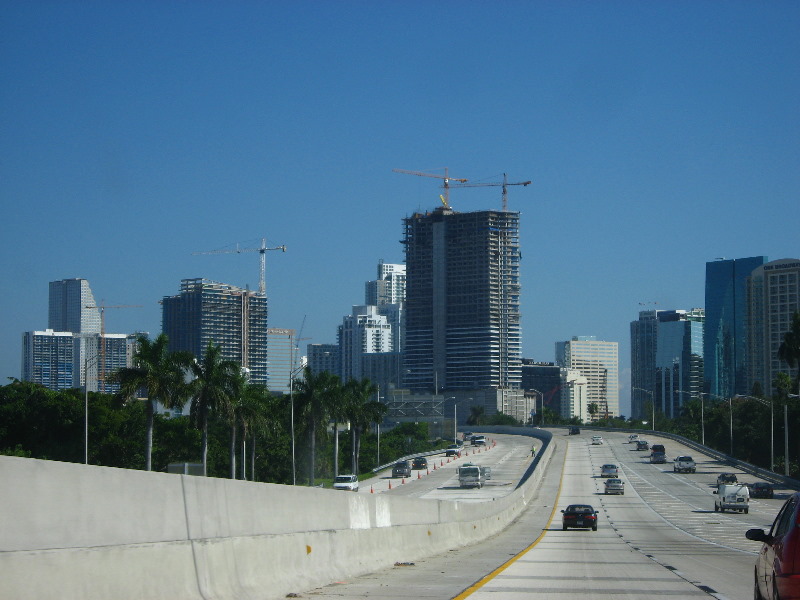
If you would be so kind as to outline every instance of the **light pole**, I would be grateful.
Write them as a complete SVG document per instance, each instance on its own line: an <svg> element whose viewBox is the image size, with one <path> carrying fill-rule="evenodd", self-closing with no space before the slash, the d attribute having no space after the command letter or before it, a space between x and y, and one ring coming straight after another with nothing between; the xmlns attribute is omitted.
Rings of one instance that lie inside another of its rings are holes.
<svg viewBox="0 0 800 600"><path fill-rule="evenodd" d="M302 365L296 368L290 368L289 388L290 392L290 406L291 436L292 458L292 485L296 485L296 464L295 441L295 424L294 413L293 390L294 377L297 373L302 372L305 367ZM293 365L293 356L292 358L292 367Z"/></svg>
<svg viewBox="0 0 800 600"><path fill-rule="evenodd" d="M652 413L652 431L655 431L655 404L654 395L652 391L641 388L636 387L632 387L631 389L649 394L651 399Z"/></svg>
<svg viewBox="0 0 800 600"><path fill-rule="evenodd" d="M90 362L96 363L100 358L100 354L95 354L90 361L88 356L87 347L84 345L84 389L85 393L84 402L85 415L84 432L84 464L88 465L88 418L89 414L88 405L88 391L89 373L88 368Z"/></svg>
<svg viewBox="0 0 800 600"><path fill-rule="evenodd" d="M763 405L769 405L770 409L770 422L771 426L770 431L771 435L770 437L771 441L770 446L770 471L774 471L774 417L773 402L765 400L766 399L745 395L736 395L735 398L755 401Z"/></svg>
<svg viewBox="0 0 800 600"><path fill-rule="evenodd" d="M539 419L538 419L540 428L543 424L543 406L544 400L543 393L539 390L532 388L528 388L533 392L537 394L540 399L541 407L541 412L537 412Z"/></svg>
<svg viewBox="0 0 800 600"><path fill-rule="evenodd" d="M453 426L453 434L454 436L453 443L457 445L457 408L456 397L446 397L445 402L448 400L453 400L454 418L453 416L454 421ZM444 421L444 415L443 418Z"/></svg>

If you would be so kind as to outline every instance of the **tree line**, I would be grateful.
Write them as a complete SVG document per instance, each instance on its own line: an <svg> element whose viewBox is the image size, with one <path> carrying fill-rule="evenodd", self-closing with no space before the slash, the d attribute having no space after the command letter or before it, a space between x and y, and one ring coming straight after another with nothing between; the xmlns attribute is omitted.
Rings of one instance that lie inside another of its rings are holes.
<svg viewBox="0 0 800 600"><path fill-rule="evenodd" d="M119 393L113 395L76 389L55 391L33 383L15 380L0 388L0 454L83 463L86 450L89 464L127 468L165 471L170 463L201 463L205 475L281 483L306 483L314 486L318 479L330 479L341 471L361 474L406 454L424 452L447 444L442 440L429 440L427 423L404 423L380 436L374 425L381 422L388 407L376 400L376 387L366 379L342 382L339 377L326 372L315 374L308 367L293 382L293 396L274 394L264 386L250 383L239 364L222 358L221 347L210 342L201 361L184 352L169 352L165 333L153 339L140 334L131 366L112 373L108 379L119 384ZM169 418L156 412L157 403L168 409L180 409L189 401L189 415ZM350 423L349 435L339 436L340 427L328 424ZM84 424L88 423L88 443L85 448Z"/></svg>

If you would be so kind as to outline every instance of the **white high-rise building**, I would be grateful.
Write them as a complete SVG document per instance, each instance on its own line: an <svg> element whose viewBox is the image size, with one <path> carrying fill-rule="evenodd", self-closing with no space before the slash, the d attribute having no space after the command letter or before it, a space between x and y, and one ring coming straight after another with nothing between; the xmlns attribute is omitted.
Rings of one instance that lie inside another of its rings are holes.
<svg viewBox="0 0 800 600"><path fill-rule="evenodd" d="M377 271L377 280L365 282L365 304L370 305L397 304L405 301L406 277L406 268L404 264L393 264L385 263L381 260L378 264Z"/></svg>
<svg viewBox="0 0 800 600"><path fill-rule="evenodd" d="M556 363L563 367L577 370L586 380L586 411L588 418L581 418L582 421L592 421L607 417L619 415L619 385L618 342L598 341L594 336L574 336L570 341L556 342Z"/></svg>
<svg viewBox="0 0 800 600"><path fill-rule="evenodd" d="M392 351L392 328L386 317L380 314L377 306L366 305L362 306L353 306L353 310L351 315L344 317L343 322L338 329L339 346L341 350L341 373L343 381L363 378L362 355L372 353L387 353Z"/></svg>

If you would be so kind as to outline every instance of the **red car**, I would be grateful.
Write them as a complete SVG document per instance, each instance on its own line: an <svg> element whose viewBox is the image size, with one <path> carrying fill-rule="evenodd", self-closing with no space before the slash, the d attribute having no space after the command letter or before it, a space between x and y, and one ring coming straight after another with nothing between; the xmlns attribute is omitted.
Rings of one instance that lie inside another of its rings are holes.
<svg viewBox="0 0 800 600"><path fill-rule="evenodd" d="M800 600L800 493L795 493L786 502L780 510L768 534L762 529L751 529L746 532L747 539L764 542L756 562L755 569L754 598L761 599Z"/></svg>
<svg viewBox="0 0 800 600"><path fill-rule="evenodd" d="M569 527L576 528L590 528L594 531L597 531L597 512L591 505L569 505L566 509L561 511L563 513L562 522L562 529L566 531Z"/></svg>

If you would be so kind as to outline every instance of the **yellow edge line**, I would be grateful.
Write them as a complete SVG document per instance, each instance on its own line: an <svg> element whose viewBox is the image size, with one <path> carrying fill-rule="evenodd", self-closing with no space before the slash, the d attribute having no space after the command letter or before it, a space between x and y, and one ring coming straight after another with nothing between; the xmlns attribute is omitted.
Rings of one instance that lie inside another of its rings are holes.
<svg viewBox="0 0 800 600"><path fill-rule="evenodd" d="M559 499L563 483L563 479L566 463L566 459L562 466L562 471L559 483L559 486L552 511L548 521L540 535L528 546L496 569L456 596L451 600L462 600L477 591L505 570L540 542L549 529L553 519L555 517Z"/></svg>

